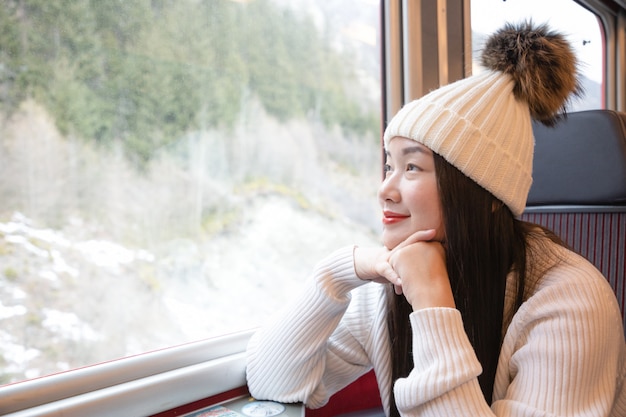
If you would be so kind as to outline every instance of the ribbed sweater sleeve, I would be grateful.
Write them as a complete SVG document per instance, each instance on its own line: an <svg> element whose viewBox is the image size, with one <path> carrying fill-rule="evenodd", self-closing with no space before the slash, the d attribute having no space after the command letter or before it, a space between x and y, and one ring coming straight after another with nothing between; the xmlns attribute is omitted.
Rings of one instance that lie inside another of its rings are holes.
<svg viewBox="0 0 626 417"><path fill-rule="evenodd" d="M257 398L288 402L304 402L310 407L319 407L326 403L330 395L371 368L370 362L362 346L348 330L337 329L352 299L350 291L367 283L356 276L353 263L353 248L344 248L335 252L318 264L312 277L308 280L303 292L290 305L286 311L282 311L271 324L263 327L252 337L248 347L247 379L251 394ZM333 341L329 341L334 332Z"/></svg>
<svg viewBox="0 0 626 417"><path fill-rule="evenodd" d="M429 308L412 313L410 317L413 334L413 352L414 368L407 378L398 379L394 388L396 403L400 412L404 415L427 416L432 415L479 416L490 412L480 389L477 378L482 369L464 329L459 310L444 308Z"/></svg>

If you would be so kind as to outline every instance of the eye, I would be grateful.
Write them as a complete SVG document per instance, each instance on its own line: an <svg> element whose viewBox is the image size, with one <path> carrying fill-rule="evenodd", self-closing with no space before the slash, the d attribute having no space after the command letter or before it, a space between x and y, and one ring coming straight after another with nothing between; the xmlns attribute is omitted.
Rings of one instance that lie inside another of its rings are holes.
<svg viewBox="0 0 626 417"><path fill-rule="evenodd" d="M414 172L422 171L422 169L418 166L414 164L410 163L406 165L406 171L416 171Z"/></svg>
<svg viewBox="0 0 626 417"><path fill-rule="evenodd" d="M383 172L386 173L390 172L392 169L390 164L386 163L385 163L383 167Z"/></svg>

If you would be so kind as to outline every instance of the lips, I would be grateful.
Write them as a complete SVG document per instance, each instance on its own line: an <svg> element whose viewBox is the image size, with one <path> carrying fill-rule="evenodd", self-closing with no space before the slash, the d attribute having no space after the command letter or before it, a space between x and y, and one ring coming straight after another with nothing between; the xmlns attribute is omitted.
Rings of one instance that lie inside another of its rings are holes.
<svg viewBox="0 0 626 417"><path fill-rule="evenodd" d="M389 225L393 224L398 223L410 217L409 215L402 214L389 211L383 211L383 217L382 221L384 225Z"/></svg>

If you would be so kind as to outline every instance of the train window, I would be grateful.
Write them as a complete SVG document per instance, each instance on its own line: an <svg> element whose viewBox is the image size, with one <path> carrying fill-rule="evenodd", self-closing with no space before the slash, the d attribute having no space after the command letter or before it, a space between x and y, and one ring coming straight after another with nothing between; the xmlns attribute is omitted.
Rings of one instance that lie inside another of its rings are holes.
<svg viewBox="0 0 626 417"><path fill-rule="evenodd" d="M318 259L342 244L378 242L376 194L380 165L380 124L379 1L371 0L292 2L288 0L136 1L131 2L7 0L0 9L0 329L0 384L18 381L203 338L255 327L288 302Z"/></svg>
<svg viewBox="0 0 626 417"><path fill-rule="evenodd" d="M568 110L575 111L605 108L603 89L604 77L603 49L604 45L603 30L595 14L571 0L471 0L472 51L479 51L486 36L507 22L515 23L531 19L536 23L548 23L551 28L558 30L567 35L569 40L574 46L581 65L580 69L583 76L584 97L574 100Z"/></svg>

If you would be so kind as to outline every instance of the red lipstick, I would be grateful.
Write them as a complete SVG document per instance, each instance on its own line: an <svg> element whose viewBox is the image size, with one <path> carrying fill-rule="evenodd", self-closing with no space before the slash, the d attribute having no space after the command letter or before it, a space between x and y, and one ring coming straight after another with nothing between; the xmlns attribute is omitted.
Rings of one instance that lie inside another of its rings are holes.
<svg viewBox="0 0 626 417"><path fill-rule="evenodd" d="M383 215L382 222L384 225L388 225L398 223L406 219L411 216L402 214L389 211L383 211Z"/></svg>

